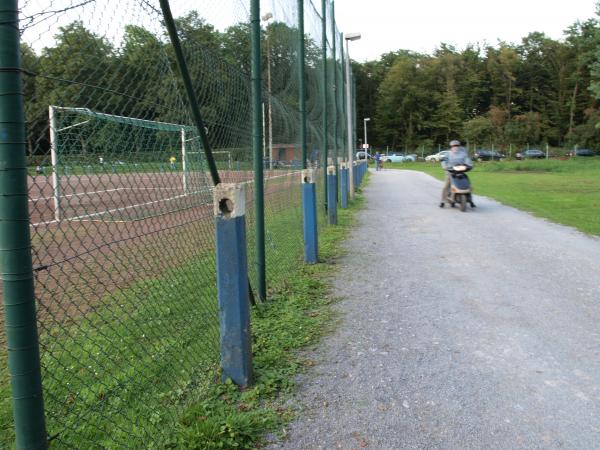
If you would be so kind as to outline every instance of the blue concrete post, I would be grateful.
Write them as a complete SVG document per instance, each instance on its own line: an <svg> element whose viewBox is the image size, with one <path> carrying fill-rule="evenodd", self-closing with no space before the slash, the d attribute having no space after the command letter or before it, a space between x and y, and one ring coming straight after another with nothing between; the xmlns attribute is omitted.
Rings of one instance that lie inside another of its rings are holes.
<svg viewBox="0 0 600 450"><path fill-rule="evenodd" d="M361 186L362 184L366 170L368 167L368 161L365 161L362 166L361 169L361 175L360 180Z"/></svg>
<svg viewBox="0 0 600 450"><path fill-rule="evenodd" d="M218 301L220 320L220 342L222 377L223 381L229 378L238 386L247 387L252 381L252 370L250 316L248 281L246 232L245 227L245 189L243 184L221 184L215 186L214 197L214 207L216 231L216 250Z"/></svg>
<svg viewBox="0 0 600 450"><path fill-rule="evenodd" d="M364 163L360 162L358 165L358 182L359 188L362 183L362 173L364 165Z"/></svg>
<svg viewBox="0 0 600 450"><path fill-rule="evenodd" d="M341 191L341 208L345 209L348 208L348 199L349 193L348 178L348 170L345 163L341 163L340 170L341 185L340 189Z"/></svg>
<svg viewBox="0 0 600 450"><path fill-rule="evenodd" d="M327 177L328 199L328 223L331 225L337 225L337 203L336 184L337 182L335 174L335 166L331 165L327 169Z"/></svg>
<svg viewBox="0 0 600 450"><path fill-rule="evenodd" d="M361 164L360 171L360 177L359 184L362 185L362 182L364 178L364 176L368 167L368 161L366 160Z"/></svg>
<svg viewBox="0 0 600 450"><path fill-rule="evenodd" d="M353 161L352 170L353 184L355 191L358 189L358 178L357 165L358 165L357 161Z"/></svg>
<svg viewBox="0 0 600 450"><path fill-rule="evenodd" d="M342 157L338 157L337 159L336 170L336 181L337 179L336 188L337 195L336 197L339 205L341 202L341 168L343 164L344 159Z"/></svg>
<svg viewBox="0 0 600 450"><path fill-rule="evenodd" d="M308 264L315 264L318 260L318 246L317 223L316 196L316 189L314 179L314 173L312 169L306 169L302 171L302 198L304 226L304 261Z"/></svg>

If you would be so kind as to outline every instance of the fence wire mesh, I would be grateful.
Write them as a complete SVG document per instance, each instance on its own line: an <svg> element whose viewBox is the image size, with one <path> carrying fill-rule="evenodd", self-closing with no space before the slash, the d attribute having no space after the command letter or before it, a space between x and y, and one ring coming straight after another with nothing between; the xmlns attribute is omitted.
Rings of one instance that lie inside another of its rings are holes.
<svg viewBox="0 0 600 450"><path fill-rule="evenodd" d="M45 410L49 437L56 448L135 448L170 445L170 433L185 406L201 400L203 390L219 363L212 187L204 154L164 25L158 0L25 0L19 5L26 120L30 219ZM248 201L247 216L250 281L254 280L256 268L253 197L249 0L208 0L201 3L172 0L171 5L220 175L223 182L246 182ZM277 289L302 259L302 219L299 172L302 167L300 141L298 39L298 9L297 0L273 0L262 4L262 34L264 167L267 281L270 289ZM327 1L327 60L322 61L322 5L305 2L306 87L309 164L322 169L328 157L342 156L346 143L342 40L331 17L331 4ZM14 443L4 328L0 333L0 431L0 447L9 447ZM323 147L326 116L328 149ZM325 69L328 83L322 86ZM334 59L333 42L338 44Z"/></svg>

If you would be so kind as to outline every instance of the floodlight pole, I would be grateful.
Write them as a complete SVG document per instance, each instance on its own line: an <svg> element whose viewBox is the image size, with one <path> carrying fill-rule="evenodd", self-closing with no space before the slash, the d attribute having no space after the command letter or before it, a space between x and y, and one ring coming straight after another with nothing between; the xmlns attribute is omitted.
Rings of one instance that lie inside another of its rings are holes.
<svg viewBox="0 0 600 450"><path fill-rule="evenodd" d="M305 67L305 44L304 9L304 0L297 0L298 14L298 31L299 35L298 48L299 84L299 101L300 123L300 138L302 165L302 169L307 169L307 121L306 108Z"/></svg>
<svg viewBox="0 0 600 450"><path fill-rule="evenodd" d="M365 149L364 147L365 153L365 159L368 163L368 156L367 158L368 153L368 149L369 149L368 145L367 134L367 122L370 121L370 118L365 118L363 119L364 129L364 139Z"/></svg>
<svg viewBox="0 0 600 450"><path fill-rule="evenodd" d="M269 170L273 170L273 152L272 129L272 103L271 94L272 90L271 71L271 54L269 34L268 27L268 21L273 18L272 13L267 13L260 19L266 23L266 27L265 31L266 39L267 65L267 88L268 94L267 98L268 104L268 124L269 146Z"/></svg>
<svg viewBox="0 0 600 450"><path fill-rule="evenodd" d="M348 137L347 141L348 149L348 167L351 172L353 165L353 158L354 136L352 115L354 109L352 103L352 91L350 61L348 41L357 40L361 37L360 33L349 33L345 35L346 49L346 94L347 108L346 107L347 114L347 133ZM352 176L348 176L350 199L354 199L354 181Z"/></svg>

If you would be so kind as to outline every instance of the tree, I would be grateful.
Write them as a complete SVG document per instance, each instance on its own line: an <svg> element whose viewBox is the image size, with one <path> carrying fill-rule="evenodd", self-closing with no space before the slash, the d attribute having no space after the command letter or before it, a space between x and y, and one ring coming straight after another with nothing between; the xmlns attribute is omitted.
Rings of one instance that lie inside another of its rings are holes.
<svg viewBox="0 0 600 450"><path fill-rule="evenodd" d="M406 55L397 59L397 60L383 80L379 89L375 114L376 122L375 127L381 140L388 143L392 148L403 147L407 149L415 147L419 143L425 123L424 119L431 114L433 103L425 84L427 84L427 77L419 78L418 73L430 70L425 60L420 61L412 55ZM419 79L423 84L414 82Z"/></svg>
<svg viewBox="0 0 600 450"><path fill-rule="evenodd" d="M119 78L117 74L117 60L113 46L103 38L87 30L80 20L59 28L59 32L55 37L57 42L55 46L44 48L36 62L36 79L34 88L27 88L33 97L26 98L26 110L30 139L34 142L36 154L49 154L48 117L48 109L49 105L79 107L85 107L102 111L112 111L118 103ZM32 58L30 53L27 58Z"/></svg>
<svg viewBox="0 0 600 450"><path fill-rule="evenodd" d="M488 116L477 116L465 122L463 134L464 139L473 145L489 143L493 141L494 137L494 127Z"/></svg>

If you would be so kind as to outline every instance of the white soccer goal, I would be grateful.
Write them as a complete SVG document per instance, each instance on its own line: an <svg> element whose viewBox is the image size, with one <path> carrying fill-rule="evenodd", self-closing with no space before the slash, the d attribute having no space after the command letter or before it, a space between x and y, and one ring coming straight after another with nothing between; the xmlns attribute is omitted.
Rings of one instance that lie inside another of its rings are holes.
<svg viewBox="0 0 600 450"><path fill-rule="evenodd" d="M198 149L199 141L194 127L178 124L140 119L97 112L86 108L53 106L49 106L50 138L54 215L56 222L65 219L61 201L64 197L61 186L61 176L66 173L67 169L74 161L88 159L84 164L91 168L90 158L94 158L100 166L107 164L126 164L119 159L143 155L143 152L135 153L131 147L138 146L142 148L149 145L142 136L156 140L159 133L171 149L165 149L163 164L168 164L166 160L171 151L178 147L181 159L181 179L183 194L188 195L190 188L190 150ZM201 171L203 164L203 152L195 151L194 170ZM93 148L91 152L85 151L88 146ZM120 147L119 153L115 153L115 149Z"/></svg>

